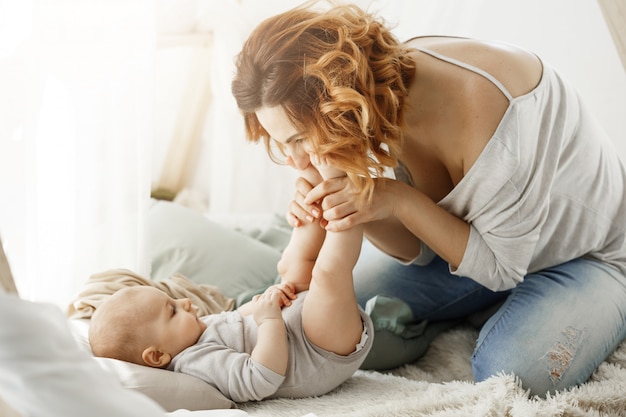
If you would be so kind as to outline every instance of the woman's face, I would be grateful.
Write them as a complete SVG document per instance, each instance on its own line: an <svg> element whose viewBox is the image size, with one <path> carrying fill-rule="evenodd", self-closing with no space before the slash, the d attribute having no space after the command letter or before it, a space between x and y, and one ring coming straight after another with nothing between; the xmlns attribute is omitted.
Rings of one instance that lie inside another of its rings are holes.
<svg viewBox="0 0 626 417"><path fill-rule="evenodd" d="M270 136L270 141L275 141L283 151L286 157L285 163L290 166L298 170L305 170L310 164L309 154L311 150L310 144L305 136L297 131L291 123L282 106L277 106L273 107L264 107L256 111L256 116L260 123Z"/></svg>

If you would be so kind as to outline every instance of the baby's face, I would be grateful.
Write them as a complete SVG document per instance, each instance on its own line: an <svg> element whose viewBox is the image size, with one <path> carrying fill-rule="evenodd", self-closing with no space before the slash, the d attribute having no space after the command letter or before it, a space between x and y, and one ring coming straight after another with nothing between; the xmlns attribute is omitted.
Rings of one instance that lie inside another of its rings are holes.
<svg viewBox="0 0 626 417"><path fill-rule="evenodd" d="M196 343L206 328L206 324L199 319L197 309L189 299L173 299L164 292L152 287L143 286L139 287L131 287L132 291L128 296L126 302L132 303L137 314L136 318L142 322L142 326L148 327L148 332L150 339L149 343L154 344L157 349L168 354L173 357L186 348Z"/></svg>

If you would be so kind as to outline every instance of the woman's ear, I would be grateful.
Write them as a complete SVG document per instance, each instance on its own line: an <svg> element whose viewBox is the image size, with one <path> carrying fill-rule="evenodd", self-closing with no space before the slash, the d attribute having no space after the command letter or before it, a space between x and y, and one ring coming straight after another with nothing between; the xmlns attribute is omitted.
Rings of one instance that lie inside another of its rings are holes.
<svg viewBox="0 0 626 417"><path fill-rule="evenodd" d="M171 356L167 353L163 352L159 350L154 346L150 346L142 351L142 358L145 364L151 367L162 368L169 364L171 360Z"/></svg>

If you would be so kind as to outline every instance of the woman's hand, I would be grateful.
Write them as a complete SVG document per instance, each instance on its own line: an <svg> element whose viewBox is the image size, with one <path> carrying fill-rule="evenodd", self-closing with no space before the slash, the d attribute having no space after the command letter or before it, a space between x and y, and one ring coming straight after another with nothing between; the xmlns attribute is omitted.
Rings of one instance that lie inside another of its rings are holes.
<svg viewBox="0 0 626 417"><path fill-rule="evenodd" d="M289 224L293 227L301 227L305 222L312 223L321 216L321 206L316 202L309 204L304 203L305 197L313 188L313 187L307 180L300 176L296 181L296 190L294 194L293 200L289 203L287 216L286 217Z"/></svg>
<svg viewBox="0 0 626 417"><path fill-rule="evenodd" d="M291 227L299 227L305 222L312 223L316 218L320 218L320 225L329 231L339 231L346 230L356 225L384 219L393 216L395 202L393 189L396 181L383 178L377 179L372 200L369 204L360 202L359 196L349 178L345 177L335 178L323 181L315 187L301 177L296 181L296 192L289 206L289 212L286 217Z"/></svg>
<svg viewBox="0 0 626 417"><path fill-rule="evenodd" d="M394 184L393 180L381 178L376 180L373 197L371 203L361 202L360 197L351 181L345 176L324 181L312 189L304 196L303 203L306 207L317 201L323 216L322 222L326 230L335 232L345 230L357 225L385 219L394 215L395 194L392 189Z"/></svg>
<svg viewBox="0 0 626 417"><path fill-rule="evenodd" d="M320 184L323 180L321 176L313 164L309 164L306 170L299 171L300 175L296 180L295 189L296 189L293 200L289 204L289 211L286 217L289 224L293 227L299 227L303 225L303 222L313 223L316 219L321 217L321 210L319 202L305 203L304 200L307 194L313 189L314 185Z"/></svg>

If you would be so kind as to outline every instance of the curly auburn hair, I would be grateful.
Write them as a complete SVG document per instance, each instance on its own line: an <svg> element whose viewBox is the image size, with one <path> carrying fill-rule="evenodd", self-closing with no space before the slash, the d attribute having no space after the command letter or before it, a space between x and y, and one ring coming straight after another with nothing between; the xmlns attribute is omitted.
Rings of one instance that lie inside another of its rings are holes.
<svg viewBox="0 0 626 417"><path fill-rule="evenodd" d="M385 167L395 167L402 139L401 129L403 104L408 92L408 87L415 73L415 64L409 55L409 48L399 42L382 21L354 5L336 5L325 11L314 11L309 3L267 19L257 26L245 43L236 60L236 74L232 82L232 92L244 117L247 138L255 143L262 139L271 158L277 161L270 148L271 138L258 121L255 112L263 107L282 106L293 126L307 138L315 152L326 157L335 165L345 171L366 199L371 199L374 182L372 177L381 175Z"/></svg>

